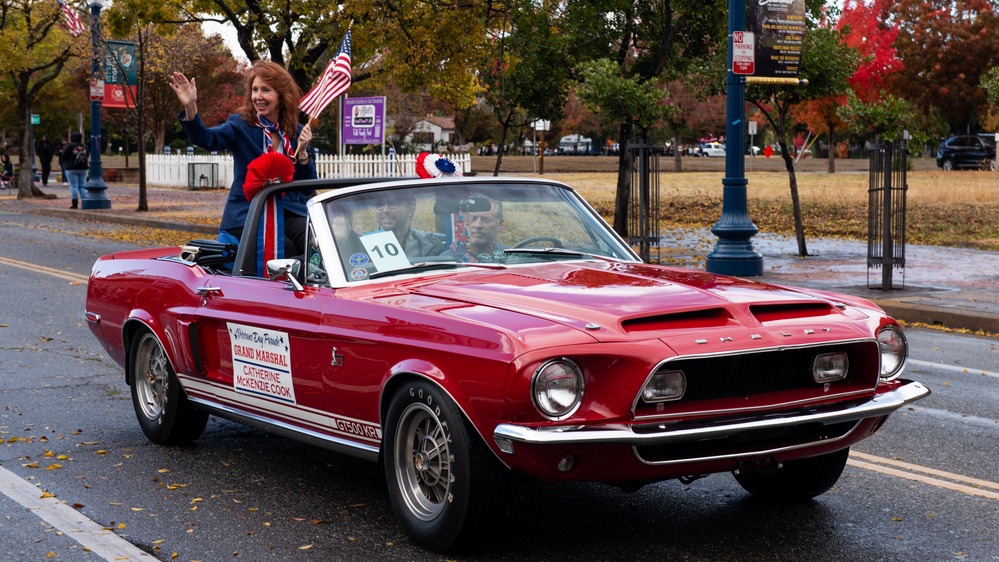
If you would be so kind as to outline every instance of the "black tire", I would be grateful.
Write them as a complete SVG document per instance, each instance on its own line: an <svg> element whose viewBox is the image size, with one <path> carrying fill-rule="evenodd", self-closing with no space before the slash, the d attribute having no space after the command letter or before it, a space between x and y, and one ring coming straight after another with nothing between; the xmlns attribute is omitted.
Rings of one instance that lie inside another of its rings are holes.
<svg viewBox="0 0 999 562"><path fill-rule="evenodd" d="M744 489L755 497L767 501L783 503L806 501L826 492L837 482L845 466L849 453L849 447L838 451L814 457L784 463L782 468L771 468L752 471L740 471L734 474L737 481Z"/></svg>
<svg viewBox="0 0 999 562"><path fill-rule="evenodd" d="M204 431L209 415L196 409L188 399L180 385L169 359L157 338L151 332L145 331L133 338L130 355L131 373L131 393L134 411L142 431L151 442L162 445L184 445L196 440Z"/></svg>
<svg viewBox="0 0 999 562"><path fill-rule="evenodd" d="M383 438L383 465L391 503L401 526L414 544L435 552L454 550L498 533L498 524L505 511L505 469L480 439L455 405L438 387L424 380L413 380L395 392L388 407Z"/></svg>
<svg viewBox="0 0 999 562"><path fill-rule="evenodd" d="M945 159L942 163L942 170L945 171L953 171L955 168L955 162L951 159Z"/></svg>

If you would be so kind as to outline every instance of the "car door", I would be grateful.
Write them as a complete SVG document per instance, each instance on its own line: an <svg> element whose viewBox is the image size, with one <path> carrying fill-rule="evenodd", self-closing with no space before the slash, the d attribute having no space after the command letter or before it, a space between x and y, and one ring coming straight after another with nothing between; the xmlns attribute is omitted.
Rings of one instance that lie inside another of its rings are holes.
<svg viewBox="0 0 999 562"><path fill-rule="evenodd" d="M203 378L198 382L214 395L219 404L301 429L326 433L330 430L323 385L323 362L319 360L320 339L317 335L323 300L332 289L308 286L301 291L290 290L288 283L253 277L215 275L208 278L202 290L202 305L196 315Z"/></svg>
<svg viewBox="0 0 999 562"><path fill-rule="evenodd" d="M969 136L966 143L968 147L966 154L965 166L973 168L977 168L983 160L987 158L988 156L984 143L976 136Z"/></svg>

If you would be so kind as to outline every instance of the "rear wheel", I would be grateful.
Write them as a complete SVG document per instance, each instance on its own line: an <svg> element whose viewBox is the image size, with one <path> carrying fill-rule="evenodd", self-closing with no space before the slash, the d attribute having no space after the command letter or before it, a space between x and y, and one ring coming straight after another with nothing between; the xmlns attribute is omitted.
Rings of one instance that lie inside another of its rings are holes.
<svg viewBox="0 0 999 562"><path fill-rule="evenodd" d="M770 468L734 473L736 479L743 488L754 496L767 501L780 502L792 502L808 500L826 492L837 482L845 466L849 453L849 447L832 453L784 463L781 468Z"/></svg>
<svg viewBox="0 0 999 562"><path fill-rule="evenodd" d="M168 358L158 339L147 330L133 340L130 353L132 378L131 393L134 409L140 426L147 438L152 442L163 445L177 445L190 443L201 435L207 423L209 415L194 408L181 387Z"/></svg>
<svg viewBox="0 0 999 562"><path fill-rule="evenodd" d="M951 159L945 159L942 164L942 169L945 171L951 171L955 169L955 164L953 160Z"/></svg>
<svg viewBox="0 0 999 562"><path fill-rule="evenodd" d="M394 394L388 408L383 439L384 467L391 502L400 524L413 543L432 551L452 550L482 538L487 532L495 534L497 523L503 514L505 470L477 435L452 401L436 386L426 381L418 380L405 385Z"/></svg>

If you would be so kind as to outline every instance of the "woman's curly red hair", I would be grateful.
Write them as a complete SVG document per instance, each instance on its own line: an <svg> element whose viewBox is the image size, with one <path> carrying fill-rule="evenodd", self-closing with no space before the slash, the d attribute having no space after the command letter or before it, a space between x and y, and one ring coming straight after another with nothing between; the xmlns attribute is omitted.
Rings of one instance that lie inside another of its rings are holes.
<svg viewBox="0 0 999 562"><path fill-rule="evenodd" d="M297 134L299 122L298 116L299 110L299 104L302 94L301 90L286 69L274 62L261 60L254 63L246 78L246 92L243 104L240 108L240 114L246 122L255 125L257 121L257 113L252 101L252 87L254 79L258 77L269 85L278 93L280 106L278 120L278 125L286 134L293 135Z"/></svg>

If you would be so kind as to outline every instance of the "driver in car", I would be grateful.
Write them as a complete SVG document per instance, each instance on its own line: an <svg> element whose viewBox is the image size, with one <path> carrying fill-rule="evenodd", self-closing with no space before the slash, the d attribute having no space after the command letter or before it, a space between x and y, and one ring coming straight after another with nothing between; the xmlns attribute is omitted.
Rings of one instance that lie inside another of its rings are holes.
<svg viewBox="0 0 999 562"><path fill-rule="evenodd" d="M389 192L376 202L377 220L381 229L385 231L392 231L395 235L407 257L424 256L438 256L445 250L444 242L432 234L412 227L411 223L416 212L416 200L413 194L401 192Z"/></svg>
<svg viewBox="0 0 999 562"><path fill-rule="evenodd" d="M505 261L504 251L507 247L496 242L503 225L503 211L502 202L490 199L490 207L488 211L472 212L463 212L463 220L468 233L466 252L459 259L464 262L498 263Z"/></svg>

